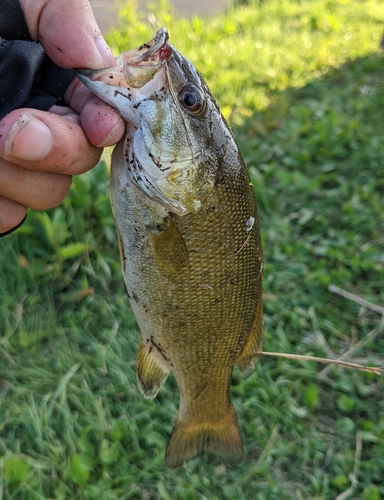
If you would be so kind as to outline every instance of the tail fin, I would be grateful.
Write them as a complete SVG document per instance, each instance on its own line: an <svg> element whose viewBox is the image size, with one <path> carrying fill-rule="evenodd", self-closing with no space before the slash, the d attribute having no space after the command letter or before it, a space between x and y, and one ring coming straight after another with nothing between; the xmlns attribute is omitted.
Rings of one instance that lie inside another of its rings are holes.
<svg viewBox="0 0 384 500"><path fill-rule="evenodd" d="M187 461L198 455L205 454L213 454L220 458L225 462L234 463L238 463L242 460L243 452L243 444L239 432L237 417L234 407L231 406L228 413L222 420L205 422L189 420L185 421L177 421L174 428L166 451L165 460L167 466L172 469L178 467Z"/></svg>

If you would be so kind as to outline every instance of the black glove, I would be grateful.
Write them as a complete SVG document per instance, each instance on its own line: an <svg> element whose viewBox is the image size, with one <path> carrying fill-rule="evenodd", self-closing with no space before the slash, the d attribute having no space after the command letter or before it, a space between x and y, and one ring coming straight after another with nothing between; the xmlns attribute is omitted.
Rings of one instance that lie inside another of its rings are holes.
<svg viewBox="0 0 384 500"><path fill-rule="evenodd" d="M40 43L31 41L23 13L18 0L1 0L0 7L0 119L11 111L23 107L47 110L54 104L63 105L63 97L67 88L75 76L73 70L60 68L48 57Z"/></svg>

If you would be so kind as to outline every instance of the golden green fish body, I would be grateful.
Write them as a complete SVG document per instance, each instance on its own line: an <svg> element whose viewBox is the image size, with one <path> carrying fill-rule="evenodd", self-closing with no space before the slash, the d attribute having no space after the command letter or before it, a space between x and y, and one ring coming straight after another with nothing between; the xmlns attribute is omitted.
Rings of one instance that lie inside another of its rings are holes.
<svg viewBox="0 0 384 500"><path fill-rule="evenodd" d="M153 398L171 370L174 374L180 393L179 413L166 453L166 462L169 467L176 467L199 453L213 453L228 461L241 460L243 446L239 433L236 414L230 399L230 380L235 361L243 371L253 367L253 360L261 352L262 334L262 254L256 204L252 187L246 168L230 131L207 87L192 65L165 40L159 40L159 33L146 46L151 54L144 72L139 78L141 95L137 94L130 106L142 109L127 128L127 136L114 150L111 173L111 200L118 233L123 269L129 300L141 330L141 339L137 368L139 386L146 397ZM127 57L130 67L137 51ZM141 65L134 63L136 76Z"/></svg>

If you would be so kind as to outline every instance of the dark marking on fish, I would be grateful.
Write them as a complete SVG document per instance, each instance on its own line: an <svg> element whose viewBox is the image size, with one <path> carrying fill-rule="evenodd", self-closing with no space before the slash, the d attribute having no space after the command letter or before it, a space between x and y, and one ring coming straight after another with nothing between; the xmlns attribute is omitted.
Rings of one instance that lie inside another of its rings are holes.
<svg viewBox="0 0 384 500"><path fill-rule="evenodd" d="M125 283L124 284L124 288L127 295L130 300L132 300L132 298L129 293L129 292Z"/></svg>
<svg viewBox="0 0 384 500"><path fill-rule="evenodd" d="M128 96L121 92L117 90L115 90L114 93L114 97L117 97L117 95L120 95L124 97L124 98L131 99Z"/></svg>
<svg viewBox="0 0 384 500"><path fill-rule="evenodd" d="M170 169L170 167L163 167L162 163L150 152L149 151L149 156L152 160L155 165L162 171L164 171Z"/></svg>
<svg viewBox="0 0 384 500"><path fill-rule="evenodd" d="M170 360L165 354L165 353L164 349L160 343L156 343L154 340L153 336L151 336L151 342L152 344L156 349L162 356L165 360L165 361L170 362Z"/></svg>
<svg viewBox="0 0 384 500"><path fill-rule="evenodd" d="M230 354L234 356L235 359L237 359L237 358L242 350L243 350L244 344L245 344L244 341L240 341L238 345L238 346L230 351Z"/></svg>

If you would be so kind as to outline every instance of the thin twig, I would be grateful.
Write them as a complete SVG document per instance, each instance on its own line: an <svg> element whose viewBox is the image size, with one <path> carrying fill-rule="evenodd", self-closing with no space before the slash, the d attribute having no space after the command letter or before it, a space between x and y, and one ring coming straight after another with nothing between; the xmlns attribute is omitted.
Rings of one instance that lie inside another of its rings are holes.
<svg viewBox="0 0 384 500"><path fill-rule="evenodd" d="M337 358L340 360L344 360L351 357L356 351L362 348L367 344L371 342L382 332L384 325L384 315L383 315L379 324L364 338L355 344L351 347L344 353ZM321 373L326 374L329 368L330 367L326 367Z"/></svg>
<svg viewBox="0 0 384 500"><path fill-rule="evenodd" d="M366 365L371 362L375 367L384 367L384 358L372 357L366 358L368 357L355 357L351 359L351 363L352 362L359 364Z"/></svg>
<svg viewBox="0 0 384 500"><path fill-rule="evenodd" d="M257 471L269 453L273 445L273 444L277 437L280 429L280 425L276 423L275 427L274 427L266 445L262 451L254 466L244 475L240 481L240 484L243 484L249 480Z"/></svg>
<svg viewBox="0 0 384 500"><path fill-rule="evenodd" d="M384 315L384 307L379 306L370 302L363 298L357 295L343 290L335 285L332 284L327 287L329 292L337 294L354 302L369 309L382 315Z"/></svg>
<svg viewBox="0 0 384 500"><path fill-rule="evenodd" d="M6 343L15 332L17 329L21 321L23 313L23 303L28 295L24 295L21 300L16 306L15 311L16 320L15 323L4 336L0 337L0 346Z"/></svg>
<svg viewBox="0 0 384 500"><path fill-rule="evenodd" d="M3 498L3 462L1 459L0 464L0 500L4 499Z"/></svg>
<svg viewBox="0 0 384 500"><path fill-rule="evenodd" d="M335 500L344 500L348 498L352 494L358 483L358 476L361 457L362 451L362 440L361 433L358 431L356 434L356 448L354 466L353 472L351 478L351 486L345 491L337 496Z"/></svg>
<svg viewBox="0 0 384 500"><path fill-rule="evenodd" d="M312 361L327 364L334 364L346 368L358 370L376 374L377 375L384 375L384 369L377 367L370 367L354 363L338 360L317 357L305 355L292 354L284 353L268 352L262 351L260 354L273 357L280 357L288 359L298 360L305 361Z"/></svg>
<svg viewBox="0 0 384 500"><path fill-rule="evenodd" d="M11 366L13 366L15 365L15 361L11 355L4 349L1 346L0 349L0 354L2 354L8 361Z"/></svg>

